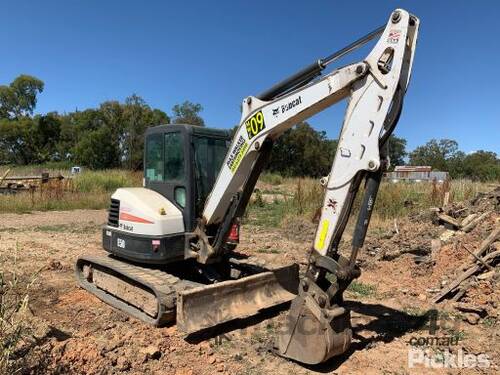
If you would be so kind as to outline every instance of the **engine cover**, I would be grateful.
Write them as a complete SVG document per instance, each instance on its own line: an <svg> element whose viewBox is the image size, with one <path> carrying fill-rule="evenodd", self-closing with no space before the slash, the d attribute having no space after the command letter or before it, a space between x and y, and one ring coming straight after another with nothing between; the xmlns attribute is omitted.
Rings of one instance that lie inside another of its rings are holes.
<svg viewBox="0 0 500 375"><path fill-rule="evenodd" d="M112 202L109 214L108 224L104 226L102 236L104 249L109 252L121 258L143 263L160 264L184 259L185 233L182 212L170 201L155 191L144 188L120 188L111 197Z"/></svg>
<svg viewBox="0 0 500 375"><path fill-rule="evenodd" d="M119 206L118 227L115 229L131 234L135 234L151 236L162 236L172 234L184 233L185 230L182 213L173 203L160 194L152 190L144 188L120 188L113 194L111 198L119 201Z"/></svg>

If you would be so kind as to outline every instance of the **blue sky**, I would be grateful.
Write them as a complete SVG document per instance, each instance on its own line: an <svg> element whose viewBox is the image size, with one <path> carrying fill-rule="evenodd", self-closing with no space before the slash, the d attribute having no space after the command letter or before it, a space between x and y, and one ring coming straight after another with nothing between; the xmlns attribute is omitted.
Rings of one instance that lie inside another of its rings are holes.
<svg viewBox="0 0 500 375"><path fill-rule="evenodd" d="M138 1L116 0L2 1L2 19L0 23L0 43L3 51L0 66L0 84L6 84L22 73L34 75L45 81L45 91L40 95L36 113L92 108L109 99L122 100L134 92L140 95L152 106L170 113L173 105L188 100L201 103L205 109L202 115L210 127L231 127L239 121L239 104L245 96L258 93L304 66L339 49L385 22L391 11L400 6L421 18L421 27L412 80L405 102L405 107L396 133L407 139L410 150L432 138L451 138L457 140L461 149L467 152L485 148L500 154L500 77L498 63L500 59L500 1L435 1L425 0L403 1L208 1ZM310 119L310 123L317 129L326 131L329 137L337 138L345 106L338 105ZM367 52L366 48L345 60L341 64L361 59Z"/></svg>

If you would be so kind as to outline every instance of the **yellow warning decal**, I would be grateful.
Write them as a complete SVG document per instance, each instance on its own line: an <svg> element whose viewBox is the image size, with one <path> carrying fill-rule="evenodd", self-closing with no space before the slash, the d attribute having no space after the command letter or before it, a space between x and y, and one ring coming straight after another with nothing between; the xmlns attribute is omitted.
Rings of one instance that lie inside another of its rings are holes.
<svg viewBox="0 0 500 375"><path fill-rule="evenodd" d="M248 144L242 136L240 136L237 141L228 158L226 163L233 174L237 169L248 148Z"/></svg>
<svg viewBox="0 0 500 375"><path fill-rule="evenodd" d="M324 247L327 234L329 226L329 221L326 219L324 219L321 224L320 229L320 231L318 239L316 243L316 247L318 250L322 250Z"/></svg>

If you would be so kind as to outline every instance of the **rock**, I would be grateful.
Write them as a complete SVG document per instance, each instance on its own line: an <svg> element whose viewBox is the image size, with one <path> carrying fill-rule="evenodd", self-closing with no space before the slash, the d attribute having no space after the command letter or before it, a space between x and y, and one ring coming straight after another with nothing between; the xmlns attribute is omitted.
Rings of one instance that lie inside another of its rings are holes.
<svg viewBox="0 0 500 375"><path fill-rule="evenodd" d="M122 356L120 357L118 357L116 363L116 368L120 371L127 371L129 368L130 370L131 365L128 359Z"/></svg>
<svg viewBox="0 0 500 375"><path fill-rule="evenodd" d="M47 270L58 271L63 269L63 266L61 262L57 260L53 259L51 259L49 263L46 267Z"/></svg>
<svg viewBox="0 0 500 375"><path fill-rule="evenodd" d="M161 352L157 346L151 345L149 346L141 349L141 354L142 352L145 356L145 361L150 360L148 359L158 360L161 356Z"/></svg>
<svg viewBox="0 0 500 375"><path fill-rule="evenodd" d="M427 300L427 296L424 294L420 294L416 297L421 301L425 301Z"/></svg>
<svg viewBox="0 0 500 375"><path fill-rule="evenodd" d="M467 313L465 316L465 321L472 325L476 325L479 321L480 318L477 314L473 313Z"/></svg>
<svg viewBox="0 0 500 375"><path fill-rule="evenodd" d="M455 231L447 229L440 235L439 240L443 242L446 242L452 238L456 233Z"/></svg>
<svg viewBox="0 0 500 375"><path fill-rule="evenodd" d="M219 372L223 372L225 369L225 365L223 364L218 364L217 367L217 371Z"/></svg>
<svg viewBox="0 0 500 375"><path fill-rule="evenodd" d="M208 358L208 363L210 364L214 364L216 362L216 358L214 356L210 356L209 360Z"/></svg>

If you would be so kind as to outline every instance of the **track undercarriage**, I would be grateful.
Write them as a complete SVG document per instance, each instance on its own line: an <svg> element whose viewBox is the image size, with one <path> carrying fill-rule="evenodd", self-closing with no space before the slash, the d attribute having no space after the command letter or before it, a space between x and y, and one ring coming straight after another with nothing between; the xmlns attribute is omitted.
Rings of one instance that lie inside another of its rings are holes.
<svg viewBox="0 0 500 375"><path fill-rule="evenodd" d="M217 267L193 267L194 264L180 264L161 267L150 267L128 263L111 256L82 256L77 260L76 275L79 285L103 301L129 315L155 326L163 326L176 321L179 329L188 334L207 329L232 320L245 318L253 315L264 309L291 301L297 293L298 283L298 266L294 264L280 267L274 267L259 260L242 257L231 257Z"/></svg>

